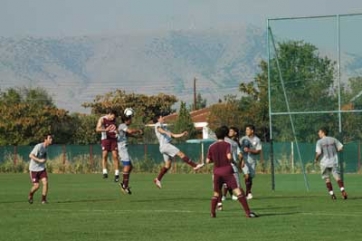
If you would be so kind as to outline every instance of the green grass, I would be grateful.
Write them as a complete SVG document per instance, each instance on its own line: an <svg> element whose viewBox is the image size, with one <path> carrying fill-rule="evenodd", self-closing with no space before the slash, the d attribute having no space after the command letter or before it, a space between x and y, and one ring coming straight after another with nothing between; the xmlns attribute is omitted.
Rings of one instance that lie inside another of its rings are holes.
<svg viewBox="0 0 362 241"><path fill-rule="evenodd" d="M47 205L40 205L40 191L36 194L33 206L27 203L27 195L30 188L29 174L0 174L0 240L36 240L41 241L68 240L106 241L125 240L247 240L334 240L362 240L360 229L362 221L362 197L360 186L361 175L345 175L347 190L349 194L349 200L342 200L338 192L337 201L330 200L319 174L308 175L310 191L306 191L303 175L276 175L276 191L271 191L271 179L269 175L258 175L254 182L254 199L249 202L252 209L261 216L256 219L246 219L238 202L229 200L224 202L224 211L218 212L216 219L210 219L209 214L211 191L211 176L207 174L167 174L163 181L163 189L159 190L154 186L152 180L155 174L135 174L131 176L132 195L124 195L112 180L112 176L107 180L102 180L100 174L53 174L49 175L50 189ZM333 184L336 191L337 185Z"/></svg>

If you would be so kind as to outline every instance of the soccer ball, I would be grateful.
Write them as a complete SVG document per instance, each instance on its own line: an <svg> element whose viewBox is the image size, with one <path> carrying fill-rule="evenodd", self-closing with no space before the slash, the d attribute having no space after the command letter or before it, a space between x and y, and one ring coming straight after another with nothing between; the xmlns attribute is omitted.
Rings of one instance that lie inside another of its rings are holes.
<svg viewBox="0 0 362 241"><path fill-rule="evenodd" d="M133 109L128 107L129 108L125 108L124 113L125 116L128 117L133 116L135 113Z"/></svg>

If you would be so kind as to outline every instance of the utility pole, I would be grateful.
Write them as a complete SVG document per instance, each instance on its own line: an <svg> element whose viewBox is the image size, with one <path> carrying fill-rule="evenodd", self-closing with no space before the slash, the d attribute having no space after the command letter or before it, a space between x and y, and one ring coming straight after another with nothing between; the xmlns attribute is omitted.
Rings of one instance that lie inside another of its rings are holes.
<svg viewBox="0 0 362 241"><path fill-rule="evenodd" d="M196 101L197 103L196 96L196 80L197 80L195 76L194 79L194 86L193 90L194 94L193 92L194 96L194 99L193 110L196 110Z"/></svg>

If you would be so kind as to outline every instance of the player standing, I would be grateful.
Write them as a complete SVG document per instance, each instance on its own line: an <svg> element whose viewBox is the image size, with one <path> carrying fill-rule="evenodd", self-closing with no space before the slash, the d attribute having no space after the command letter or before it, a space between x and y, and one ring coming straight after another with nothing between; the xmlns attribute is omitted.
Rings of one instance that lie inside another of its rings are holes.
<svg viewBox="0 0 362 241"><path fill-rule="evenodd" d="M120 184L120 186L122 190L125 194L131 194L131 191L129 185L130 174L133 168L132 160L128 152L128 146L127 137L135 137L138 135L142 135L143 131L140 129L133 129L129 128L129 126L132 122L132 115L128 116L122 116L122 123L119 125L118 130L118 150L119 158L123 165L123 180Z"/></svg>
<svg viewBox="0 0 362 241"><path fill-rule="evenodd" d="M330 179L331 173L338 184L340 189L343 199L347 199L347 194L345 190L343 181L341 179L339 170L338 165L338 157L337 152L342 151L343 147L343 144L335 138L328 136L328 129L323 127L319 129L318 133L319 139L316 144L316 151L315 162L319 162L318 161L321 156L320 164L322 179L324 179L329 193L331 195L332 201L336 199Z"/></svg>
<svg viewBox="0 0 362 241"><path fill-rule="evenodd" d="M116 116L116 112L113 110L109 110L107 115L100 117L97 123L96 130L97 132L101 132L101 136L102 158L102 168L103 178L108 178L107 163L108 153L111 152L115 171L115 176L114 181L117 182L119 181L119 165L118 158L117 137Z"/></svg>
<svg viewBox="0 0 362 241"><path fill-rule="evenodd" d="M211 200L211 217L214 218L216 217L216 209L219 198L221 194L220 191L223 184L226 183L228 187L232 189L234 194L237 198L245 212L247 218L253 218L258 217L255 213L251 211L247 202L244 192L238 185L235 177L233 168L231 164L232 158L231 149L231 145L223 139L228 135L224 128L217 128L215 132L217 139L215 143L211 144L208 150L206 161L206 163L214 163L213 172L213 190L214 188L213 196Z"/></svg>
<svg viewBox="0 0 362 241"><path fill-rule="evenodd" d="M47 204L48 182L48 177L46 169L47 153L47 147L52 144L53 138L51 134L44 135L44 141L36 145L35 146L29 155L30 159L29 169L32 185L28 198L28 201L31 205L33 202L33 196L35 192L39 189L39 179L42 183L42 196L41 200L42 204Z"/></svg>
<svg viewBox="0 0 362 241"><path fill-rule="evenodd" d="M242 169L244 174L244 179L246 187L246 191L247 199L252 199L253 197L251 190L253 183L253 178L255 177L256 165L256 160L262 149L261 141L255 134L255 125L247 125L245 131L245 136L241 138L240 143L243 158L241 164Z"/></svg>
<svg viewBox="0 0 362 241"><path fill-rule="evenodd" d="M168 171L171 167L171 163L176 155L182 159L186 163L191 166L194 170L198 170L200 168L204 165L203 163L197 164L195 163L186 155L175 146L171 144L172 138L180 138L185 136L189 133L187 131L177 134L171 132L167 128L164 122L164 118L163 113L155 116L153 121L155 124L155 133L157 138L159 142L159 149L163 157L165 163L161 170L159 174L154 180L155 185L159 188L162 188L161 182L162 178Z"/></svg>
<svg viewBox="0 0 362 241"><path fill-rule="evenodd" d="M231 146L232 160L231 164L233 168L235 177L237 181L238 187L240 187L240 181L239 176L238 163L240 160L242 155L241 153L239 141L239 132L238 128L234 127L227 128L227 127L223 126L222 128L226 128L225 131L227 131L228 134L229 135L225 137L225 141L229 143ZM226 198L227 191L228 192L229 192L231 196L232 200L237 200L237 197L234 195L232 195L232 189L229 188L225 185L223 186L222 197L223 202Z"/></svg>

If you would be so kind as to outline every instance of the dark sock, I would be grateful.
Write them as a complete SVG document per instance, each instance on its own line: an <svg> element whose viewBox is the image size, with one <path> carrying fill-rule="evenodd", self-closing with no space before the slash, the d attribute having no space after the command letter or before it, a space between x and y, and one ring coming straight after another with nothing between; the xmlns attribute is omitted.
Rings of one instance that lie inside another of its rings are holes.
<svg viewBox="0 0 362 241"><path fill-rule="evenodd" d="M340 181L337 181L339 188L344 188L344 184L342 180L338 180Z"/></svg>
<svg viewBox="0 0 362 241"><path fill-rule="evenodd" d="M42 201L46 201L46 195L42 195Z"/></svg>
<svg viewBox="0 0 362 241"><path fill-rule="evenodd" d="M334 190L333 189L331 182L327 182L329 183L326 183L326 186L329 192Z"/></svg>
<svg viewBox="0 0 362 241"><path fill-rule="evenodd" d="M211 214L214 218L216 215L216 209L219 197L213 196L211 200Z"/></svg>
<svg viewBox="0 0 362 241"><path fill-rule="evenodd" d="M196 167L198 165L196 163L192 162L190 158L188 156L184 156L182 159L184 162L193 167Z"/></svg>
<svg viewBox="0 0 362 241"><path fill-rule="evenodd" d="M33 198L33 194L35 194L33 192L29 192L29 198Z"/></svg>
<svg viewBox="0 0 362 241"><path fill-rule="evenodd" d="M243 193L237 196L239 202L242 206L247 216L248 215L250 214L250 209L248 205L247 201L244 194Z"/></svg>
<svg viewBox="0 0 362 241"><path fill-rule="evenodd" d="M231 197L233 194L232 189L227 189Z"/></svg>
<svg viewBox="0 0 362 241"><path fill-rule="evenodd" d="M249 178L245 179L246 194L247 196L251 191L251 178Z"/></svg>
<svg viewBox="0 0 362 241"><path fill-rule="evenodd" d="M160 182L161 180L166 173L167 173L169 169L165 167L162 167L162 168L157 178Z"/></svg>
<svg viewBox="0 0 362 241"><path fill-rule="evenodd" d="M124 187L128 187L129 181L130 173L125 173L124 171L123 176L123 183Z"/></svg>

